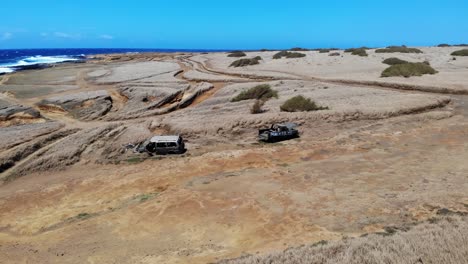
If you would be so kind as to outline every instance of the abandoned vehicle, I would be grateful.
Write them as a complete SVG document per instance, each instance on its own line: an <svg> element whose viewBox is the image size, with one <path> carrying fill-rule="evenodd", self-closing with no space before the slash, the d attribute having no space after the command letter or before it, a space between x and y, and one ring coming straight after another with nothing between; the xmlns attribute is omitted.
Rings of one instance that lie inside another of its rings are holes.
<svg viewBox="0 0 468 264"><path fill-rule="evenodd" d="M166 136L155 136L148 140L140 144L136 149L139 153L146 152L152 154L183 154L186 150L184 141L182 137L178 135L172 136L164 135Z"/></svg>
<svg viewBox="0 0 468 264"><path fill-rule="evenodd" d="M270 128L266 129L260 129L258 134L258 138L260 141L269 142L275 142L299 137L299 131L296 129L297 125L293 123L285 123L283 124L273 124Z"/></svg>

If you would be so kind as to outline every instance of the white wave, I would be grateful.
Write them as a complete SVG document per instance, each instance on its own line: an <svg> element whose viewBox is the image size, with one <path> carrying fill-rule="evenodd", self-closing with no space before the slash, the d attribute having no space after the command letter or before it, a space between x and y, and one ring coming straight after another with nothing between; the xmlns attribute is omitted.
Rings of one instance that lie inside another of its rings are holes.
<svg viewBox="0 0 468 264"><path fill-rule="evenodd" d="M78 61L79 59L66 56L43 56L37 55L39 56L33 56L24 58L14 63L4 64L0 64L0 73L9 73L14 72L14 67L29 66L39 64L49 64L65 62L74 61Z"/></svg>
<svg viewBox="0 0 468 264"><path fill-rule="evenodd" d="M66 56L34 56L32 57L28 57L21 60L17 62L17 66L21 66L39 64L44 64L57 63L69 61L77 61L78 59Z"/></svg>
<svg viewBox="0 0 468 264"><path fill-rule="evenodd" d="M0 74L5 73L10 73L14 71L13 69L5 67L0 67Z"/></svg>

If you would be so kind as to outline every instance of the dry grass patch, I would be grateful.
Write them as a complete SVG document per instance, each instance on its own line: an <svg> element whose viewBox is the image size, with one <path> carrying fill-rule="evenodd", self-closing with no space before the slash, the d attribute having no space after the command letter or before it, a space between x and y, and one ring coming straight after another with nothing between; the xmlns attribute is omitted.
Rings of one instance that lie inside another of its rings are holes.
<svg viewBox="0 0 468 264"><path fill-rule="evenodd" d="M363 57L367 57L368 55L365 49L356 49L352 51L351 54L354 55L360 56Z"/></svg>
<svg viewBox="0 0 468 264"><path fill-rule="evenodd" d="M464 49L462 50L456 51L451 54L453 56L468 56L468 49Z"/></svg>
<svg viewBox="0 0 468 264"><path fill-rule="evenodd" d="M351 264L374 263L404 263L413 264L422 263L427 264L432 263L457 264L468 263L468 216L449 215L409 228L391 228L392 232L386 232L384 236L375 234L353 239L346 239L335 242L321 242L310 245L287 249L283 251L264 256L246 256L236 259L219 261L219 264L323 264Z"/></svg>
<svg viewBox="0 0 468 264"><path fill-rule="evenodd" d="M368 50L371 48L365 47L361 47L359 48L353 48L345 49L345 51L343 52L347 53L351 53L357 50Z"/></svg>
<svg viewBox="0 0 468 264"><path fill-rule="evenodd" d="M260 100L256 100L254 104L252 106L250 110L250 113L253 114L259 114L264 112L263 108L262 108L265 102L266 101Z"/></svg>
<svg viewBox="0 0 468 264"><path fill-rule="evenodd" d="M232 51L234 52L230 52L228 56L229 57L244 57L247 55L244 52L240 51Z"/></svg>
<svg viewBox="0 0 468 264"><path fill-rule="evenodd" d="M435 74L439 72L437 71L431 67L428 63L406 63L404 64L399 64L393 65L386 69L382 72L381 77L396 77L400 76L408 78L408 77L415 76L421 76L427 74Z"/></svg>
<svg viewBox="0 0 468 264"><path fill-rule="evenodd" d="M305 97L301 95L290 98L286 101L281 107L280 105L280 110L286 112L304 112L309 111L326 110L330 108L326 107L323 107L319 106L313 101L309 98L305 98Z"/></svg>
<svg viewBox="0 0 468 264"><path fill-rule="evenodd" d="M231 63L230 67L242 67L246 66L255 65L259 64L259 61L263 59L259 56L256 57L247 59L240 59L235 61Z"/></svg>
<svg viewBox="0 0 468 264"><path fill-rule="evenodd" d="M271 89L270 85L266 84L261 84L263 85L258 85L240 93L230 101L232 102L236 102L240 101L253 99L265 101L272 98L278 98L278 94L276 90Z"/></svg>
<svg viewBox="0 0 468 264"><path fill-rule="evenodd" d="M298 47L293 47L295 48L292 48L289 50L294 51L309 51L310 49Z"/></svg>
<svg viewBox="0 0 468 264"><path fill-rule="evenodd" d="M382 60L382 63L390 65L392 65L405 64L409 62L404 60L403 60L393 57L394 58L389 58L384 60L383 62Z"/></svg>
<svg viewBox="0 0 468 264"><path fill-rule="evenodd" d="M285 58L298 58L305 57L306 55L302 53L294 52L283 51L276 53L273 57L273 59L280 59L284 57Z"/></svg>
<svg viewBox="0 0 468 264"><path fill-rule="evenodd" d="M378 49L374 52L379 53L424 53L420 50L415 48L409 48L405 46L389 46L389 47L382 49Z"/></svg>

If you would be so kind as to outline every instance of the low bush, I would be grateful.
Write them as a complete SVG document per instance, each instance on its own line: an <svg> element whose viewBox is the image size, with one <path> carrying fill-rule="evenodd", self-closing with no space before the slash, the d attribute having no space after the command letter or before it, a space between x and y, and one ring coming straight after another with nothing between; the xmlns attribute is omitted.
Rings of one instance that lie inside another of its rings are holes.
<svg viewBox="0 0 468 264"><path fill-rule="evenodd" d="M468 49L464 49L462 50L456 51L451 54L453 56L468 56Z"/></svg>
<svg viewBox="0 0 468 264"><path fill-rule="evenodd" d="M327 107L323 107L319 106L309 98L305 98L305 97L301 95L290 98L284 104L280 106L280 110L286 112L300 112L309 111L326 110L329 108Z"/></svg>
<svg viewBox="0 0 468 264"><path fill-rule="evenodd" d="M246 55L244 52L240 51L235 51L233 52L229 52L231 53L227 56L230 57L245 57Z"/></svg>
<svg viewBox="0 0 468 264"><path fill-rule="evenodd" d="M328 54L330 55L328 56L338 56L342 55L338 52L333 52Z"/></svg>
<svg viewBox="0 0 468 264"><path fill-rule="evenodd" d="M374 52L379 53L423 53L422 51L416 48L409 48L405 46L389 46L389 47L382 49L378 49Z"/></svg>
<svg viewBox="0 0 468 264"><path fill-rule="evenodd" d="M271 98L278 98L278 96L277 91L271 89L270 85L266 84L261 84L263 85L258 85L240 93L235 97L231 100L231 102L235 102L252 99L262 100L265 101Z"/></svg>
<svg viewBox="0 0 468 264"><path fill-rule="evenodd" d="M407 78L413 76L421 76L425 74L434 74L439 73L429 65L428 65L424 63L404 63L406 64L401 64L393 65L386 69L382 72L381 77L385 77L402 76Z"/></svg>
<svg viewBox="0 0 468 264"><path fill-rule="evenodd" d="M354 55L360 56L363 57L367 57L368 55L365 49L356 49L352 51L351 54Z"/></svg>
<svg viewBox="0 0 468 264"><path fill-rule="evenodd" d="M280 59L284 57L287 58L298 58L305 57L306 55L302 53L294 52L284 51L283 51L276 53L273 57L273 59Z"/></svg>
<svg viewBox="0 0 468 264"><path fill-rule="evenodd" d="M357 50L368 50L371 48L365 47L361 47L359 48L353 48L345 49L345 51L343 52L350 53L351 53Z"/></svg>
<svg viewBox="0 0 468 264"><path fill-rule="evenodd" d="M326 49L316 49L313 51L318 51L320 53L329 53L331 51L340 50L336 48L328 48Z"/></svg>
<svg viewBox="0 0 468 264"><path fill-rule="evenodd" d="M257 114L262 113L265 111L262 108L265 102L266 101L260 100L256 100L254 104L252 106L250 110L251 115L252 114Z"/></svg>
<svg viewBox="0 0 468 264"><path fill-rule="evenodd" d="M290 49L292 51L309 51L309 49L299 47L295 47Z"/></svg>
<svg viewBox="0 0 468 264"><path fill-rule="evenodd" d="M255 65L259 64L259 61L263 59L259 56L255 56L257 57L246 59L240 59L235 61L231 63L230 67L242 67L251 65Z"/></svg>
<svg viewBox="0 0 468 264"><path fill-rule="evenodd" d="M385 59L382 63L390 65L395 65L408 63L408 61L403 60L393 57L391 58Z"/></svg>

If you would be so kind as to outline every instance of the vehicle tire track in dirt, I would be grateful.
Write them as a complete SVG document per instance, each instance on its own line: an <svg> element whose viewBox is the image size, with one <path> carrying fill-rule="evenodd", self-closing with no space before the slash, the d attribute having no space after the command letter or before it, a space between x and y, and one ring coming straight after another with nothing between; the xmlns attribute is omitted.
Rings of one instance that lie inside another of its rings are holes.
<svg viewBox="0 0 468 264"><path fill-rule="evenodd" d="M268 72L273 72L291 75L296 76L301 80L308 81L313 81L333 84L337 84L359 86L366 86L372 88L384 88L396 90L416 91L420 92L444 94L468 95L468 90L458 90L445 87L435 86L430 86L416 85L396 83L373 81L350 80L344 79L332 79L322 78L298 74L284 71L272 70L262 70ZM244 75L242 74L230 73L217 69L211 68L203 63L190 60L191 62L195 63L205 70L210 73L214 73L221 74L229 76L238 77L243 76L255 80L259 79L264 81L281 80L290 80L287 78L282 78L268 77L251 74ZM291 80L297 80L296 78Z"/></svg>

